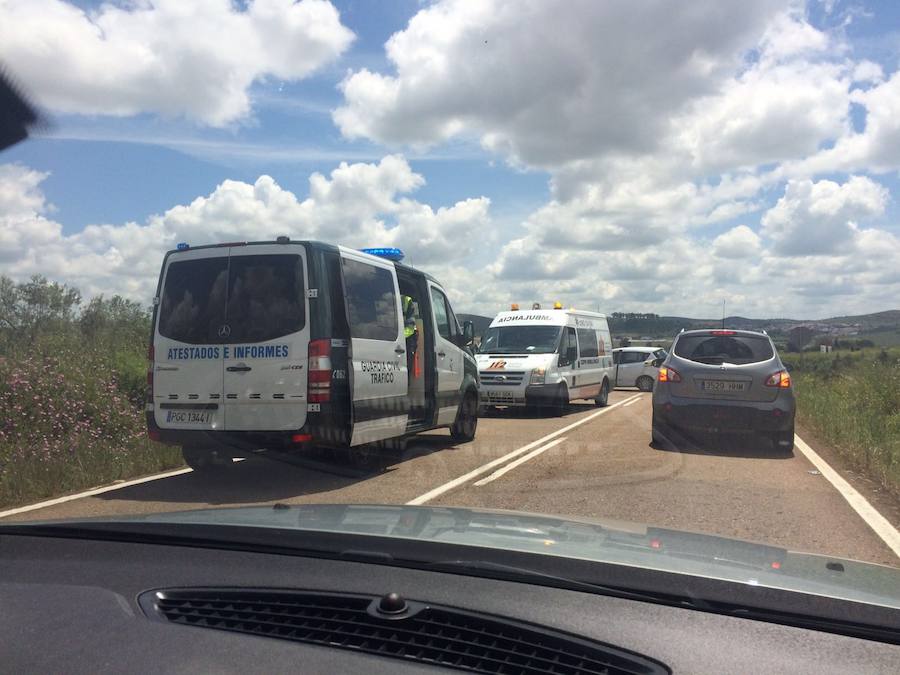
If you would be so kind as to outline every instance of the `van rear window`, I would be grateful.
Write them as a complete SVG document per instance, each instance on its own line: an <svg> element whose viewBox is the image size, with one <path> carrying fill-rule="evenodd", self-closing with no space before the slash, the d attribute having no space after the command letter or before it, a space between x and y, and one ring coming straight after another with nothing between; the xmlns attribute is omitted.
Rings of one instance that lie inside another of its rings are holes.
<svg viewBox="0 0 900 675"><path fill-rule="evenodd" d="M160 302L158 329L162 336L181 342L193 344L209 344L219 342L218 332L224 323L224 312L228 274L228 257L215 257L170 263L166 269L164 286Z"/></svg>
<svg viewBox="0 0 900 675"><path fill-rule="evenodd" d="M159 312L159 333L164 337L191 344L209 344L263 342L301 330L305 324L305 289L302 259L298 255L274 254L219 257L173 262L167 268Z"/></svg>
<svg viewBox="0 0 900 675"><path fill-rule="evenodd" d="M702 363L715 364L728 363L743 364L767 361L775 355L770 340L764 337L734 335L730 336L713 335L687 335L677 338L674 347L674 353L679 357Z"/></svg>

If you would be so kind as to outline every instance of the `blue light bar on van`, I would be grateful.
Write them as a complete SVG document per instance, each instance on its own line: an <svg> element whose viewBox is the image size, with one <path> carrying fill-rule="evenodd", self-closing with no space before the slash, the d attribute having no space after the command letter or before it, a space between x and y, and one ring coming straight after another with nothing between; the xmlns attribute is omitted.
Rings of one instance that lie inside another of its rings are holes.
<svg viewBox="0 0 900 675"><path fill-rule="evenodd" d="M189 244L185 242L181 242L177 244L176 249L179 250L186 250L190 248Z"/></svg>
<svg viewBox="0 0 900 675"><path fill-rule="evenodd" d="M367 248L361 249L363 252L397 262L402 261L405 256L403 252L399 248L393 247L378 247L374 248Z"/></svg>

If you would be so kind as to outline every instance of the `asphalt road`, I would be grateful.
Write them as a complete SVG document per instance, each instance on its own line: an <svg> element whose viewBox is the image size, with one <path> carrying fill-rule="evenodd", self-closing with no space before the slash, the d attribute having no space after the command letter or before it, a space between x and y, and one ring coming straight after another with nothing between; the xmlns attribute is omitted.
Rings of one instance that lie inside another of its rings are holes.
<svg viewBox="0 0 900 675"><path fill-rule="evenodd" d="M899 560L797 448L790 454L775 452L764 442L742 441L658 448L650 446L650 394L622 389L611 394L609 408L599 409L589 402L576 403L564 416L545 418L523 412L503 412L480 420L475 442L455 445L445 429L418 436L403 454L387 460L386 466L360 470L314 458L294 461L253 456L211 476L189 472L11 516L10 521L147 513L210 507L275 503L416 503L508 509L636 522L758 541L793 549L896 565Z"/></svg>

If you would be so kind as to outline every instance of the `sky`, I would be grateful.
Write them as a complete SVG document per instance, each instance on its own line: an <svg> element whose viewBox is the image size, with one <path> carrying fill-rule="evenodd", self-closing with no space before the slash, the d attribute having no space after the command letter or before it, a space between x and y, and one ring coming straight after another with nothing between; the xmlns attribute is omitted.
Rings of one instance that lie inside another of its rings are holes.
<svg viewBox="0 0 900 675"><path fill-rule="evenodd" d="M900 308L900 4L890 0L693 0L689 4L660 0L436 0L334 0L123 0L102 3L55 0L0 0L0 65L42 110L49 123L32 138L0 153L0 273L21 281L37 273L80 289L84 296L119 294L149 304L164 253L179 243L274 239L279 234L352 246L400 246L410 262L443 282L458 312L496 313L512 303L556 302L585 309L716 318L721 312L758 318L819 318Z"/></svg>

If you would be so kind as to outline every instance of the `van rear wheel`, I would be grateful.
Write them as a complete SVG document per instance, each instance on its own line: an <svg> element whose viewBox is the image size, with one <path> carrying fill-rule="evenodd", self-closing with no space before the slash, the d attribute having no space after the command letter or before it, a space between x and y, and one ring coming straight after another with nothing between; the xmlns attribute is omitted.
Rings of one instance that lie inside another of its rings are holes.
<svg viewBox="0 0 900 675"><path fill-rule="evenodd" d="M604 380L599 395L595 399L595 403L597 407L605 407L608 405L609 389L610 389L608 380Z"/></svg>
<svg viewBox="0 0 900 675"><path fill-rule="evenodd" d="M231 464L231 458L221 455L218 451L208 448L201 448L189 446L184 446L182 449L182 455L186 464L194 471L200 473L208 473L222 470Z"/></svg>
<svg viewBox="0 0 900 675"><path fill-rule="evenodd" d="M478 417L478 398L473 392L469 391L465 395L459 407L456 419L450 429L451 437L455 440L465 442L469 442L474 439L477 427Z"/></svg>

